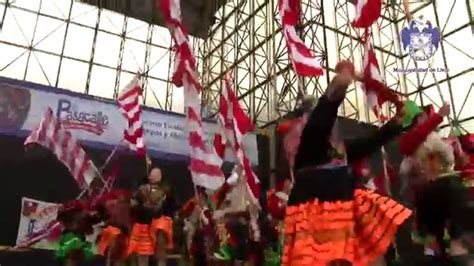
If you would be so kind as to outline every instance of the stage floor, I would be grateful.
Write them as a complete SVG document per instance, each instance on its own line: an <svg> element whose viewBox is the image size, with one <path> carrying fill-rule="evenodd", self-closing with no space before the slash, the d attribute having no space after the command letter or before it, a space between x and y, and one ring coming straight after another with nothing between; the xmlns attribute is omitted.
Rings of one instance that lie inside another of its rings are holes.
<svg viewBox="0 0 474 266"><path fill-rule="evenodd" d="M0 249L0 266L60 266L60 264L55 260L54 256L54 252L45 250L32 249L24 250L17 250L13 251L5 247ZM172 266L185 265L187 264L180 263L181 257L178 255L170 255L167 266ZM93 262L82 265L80 266L102 266L106 264L103 259L99 257Z"/></svg>

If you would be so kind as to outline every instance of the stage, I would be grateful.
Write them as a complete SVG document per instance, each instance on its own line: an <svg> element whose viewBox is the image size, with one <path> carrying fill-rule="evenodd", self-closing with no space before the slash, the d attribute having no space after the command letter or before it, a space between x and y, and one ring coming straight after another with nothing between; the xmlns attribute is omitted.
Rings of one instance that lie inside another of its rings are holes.
<svg viewBox="0 0 474 266"><path fill-rule="evenodd" d="M31 249L13 250L8 247L0 247L0 266L61 266L55 259L53 251L42 250L36 249ZM181 255L170 255L168 261L167 266L188 265L181 263ZM105 261L99 257L95 261L80 266L101 266L105 265Z"/></svg>

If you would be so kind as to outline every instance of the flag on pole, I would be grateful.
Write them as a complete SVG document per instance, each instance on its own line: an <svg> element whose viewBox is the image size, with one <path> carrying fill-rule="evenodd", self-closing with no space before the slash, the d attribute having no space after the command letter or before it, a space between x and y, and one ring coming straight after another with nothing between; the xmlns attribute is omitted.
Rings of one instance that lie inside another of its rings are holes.
<svg viewBox="0 0 474 266"><path fill-rule="evenodd" d="M35 143L39 144L52 151L57 157L69 170L81 189L88 188L93 179L99 175L99 173L96 167L84 151L73 137L71 133L64 128L61 122L54 118L53 111L48 107L44 117L37 128L31 132L30 136L25 141L24 145Z"/></svg>
<svg viewBox="0 0 474 266"><path fill-rule="evenodd" d="M380 69L368 31L365 32L365 51L363 59L363 74L362 87L366 95L368 107L370 108L381 121L386 121L388 118L381 114L381 106L387 102L393 102L398 108L403 108L403 104L400 100L396 92L386 87L382 79Z"/></svg>
<svg viewBox="0 0 474 266"><path fill-rule="evenodd" d="M323 70L319 63L318 59L314 54L312 50L308 48L298 35L295 28L300 18L300 0L279 0L279 14L281 17L283 33L286 41L289 57L295 72L301 76L319 76L323 74Z"/></svg>
<svg viewBox="0 0 474 266"><path fill-rule="evenodd" d="M142 111L141 105L140 103L142 100L143 91L140 84L139 75L137 75L120 93L118 96L118 100L119 108L127 120L127 127L124 131L124 141L128 146L131 150L136 151L138 155L145 155L146 151L143 135L144 135L142 117L141 119Z"/></svg>
<svg viewBox="0 0 474 266"><path fill-rule="evenodd" d="M356 28L369 28L372 24L376 22L381 15L382 0L355 0L355 4L356 8L355 13L355 17L352 22L352 26Z"/></svg>
<svg viewBox="0 0 474 266"><path fill-rule="evenodd" d="M186 124L189 135L188 139L190 147L190 170L194 184L210 189L218 189L224 182L224 176L221 170L222 160L217 154L215 149L208 147L203 133L201 111L201 100L200 95L202 88L196 70L196 59L190 45L187 31L185 29L181 19L181 12L179 0L160 0L161 9L168 27L176 44L175 50L174 67L172 82L178 87L183 87L184 93L184 104L186 115Z"/></svg>
<svg viewBox="0 0 474 266"><path fill-rule="evenodd" d="M220 99L220 107L218 119L221 127L225 133L229 144L232 146L238 162L243 168L247 183L247 186L250 192L253 203L258 204L258 200L260 196L259 179L253 171L250 160L246 154L243 145L243 136L252 130L254 127L253 123L239 104L238 99L232 87L229 75L226 74L225 79L225 87Z"/></svg>

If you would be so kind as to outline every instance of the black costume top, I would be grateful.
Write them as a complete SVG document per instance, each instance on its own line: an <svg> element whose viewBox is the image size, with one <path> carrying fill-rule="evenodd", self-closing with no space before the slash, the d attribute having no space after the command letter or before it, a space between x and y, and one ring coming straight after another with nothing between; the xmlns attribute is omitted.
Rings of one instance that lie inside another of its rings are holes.
<svg viewBox="0 0 474 266"><path fill-rule="evenodd" d="M301 141L295 159L295 185L289 198L288 205L297 205L317 198L322 201L352 200L356 184L356 180L352 176L349 166L351 162L366 157L372 153L377 151L383 145L402 132L402 126L392 122L387 123L371 136L354 139L343 140L343 146L345 146L345 154L339 154L336 149L330 141L331 133L337 117L338 108L344 99L345 95L341 95L335 99L330 99L324 94L319 100L316 106L313 110L303 131L301 137ZM320 167L331 162L335 157L344 156L348 163L335 166L327 167ZM335 86L332 83L328 86Z"/></svg>

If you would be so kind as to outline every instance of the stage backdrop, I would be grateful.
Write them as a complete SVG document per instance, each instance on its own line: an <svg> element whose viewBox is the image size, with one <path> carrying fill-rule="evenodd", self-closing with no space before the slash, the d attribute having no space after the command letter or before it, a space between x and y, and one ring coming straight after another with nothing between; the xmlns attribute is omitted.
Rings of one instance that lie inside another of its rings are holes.
<svg viewBox="0 0 474 266"><path fill-rule="evenodd" d="M122 145L123 131L126 125L126 120L119 110L115 101L100 99L90 96L69 91L17 80L0 77L0 132L22 136L25 136L38 125L48 107L52 109L58 119L62 120L65 127L69 128L74 137L80 140L81 144L102 149L112 149L117 145ZM153 108L144 107L142 117L144 128L144 139L150 156L181 160L188 155L187 137L185 133L185 117L181 114L161 111ZM244 148L253 165L258 165L258 154L256 134L247 134L244 138ZM207 138L207 142L212 143L215 132L219 129L214 121L205 121L202 126ZM235 161L230 150L226 151L226 161Z"/></svg>
<svg viewBox="0 0 474 266"><path fill-rule="evenodd" d="M61 203L76 198L80 192L77 185L65 166L47 149L37 146L25 151L23 144L27 135L40 121L47 107L51 107L55 113L70 129L72 133L79 141L96 166L101 167L114 147L121 144L122 132L126 123L115 102L50 87L0 77L0 146L3 150L0 154L0 230L0 245L15 245L23 197L51 203ZM187 161L188 145L183 131L185 119L183 115L165 112L145 107L143 113L145 132L145 141L154 166L161 168L164 176L163 181L174 193L179 204L185 202L194 192ZM116 159L121 168L115 184L115 188L134 189L146 181L147 172L144 160L138 160L134 155L126 153ZM244 146L264 186L268 185L268 139L263 136L252 134L245 138ZM213 121L205 121L204 126L209 142L213 140L213 135L217 128ZM228 149L225 163L223 168L226 174L232 169L231 163L234 159Z"/></svg>

